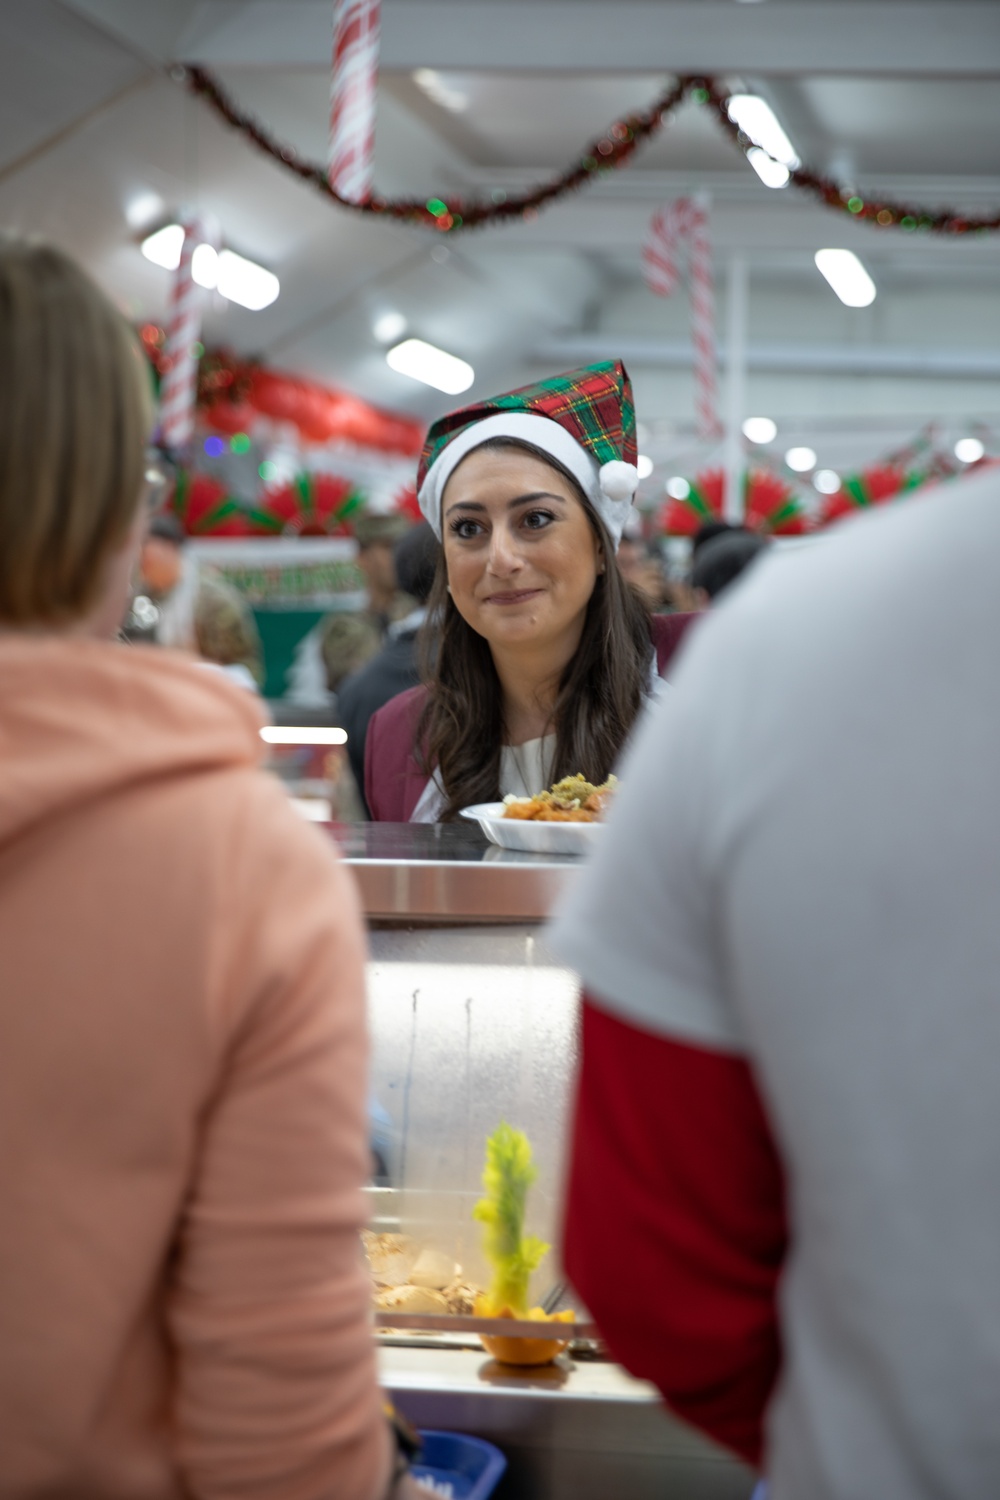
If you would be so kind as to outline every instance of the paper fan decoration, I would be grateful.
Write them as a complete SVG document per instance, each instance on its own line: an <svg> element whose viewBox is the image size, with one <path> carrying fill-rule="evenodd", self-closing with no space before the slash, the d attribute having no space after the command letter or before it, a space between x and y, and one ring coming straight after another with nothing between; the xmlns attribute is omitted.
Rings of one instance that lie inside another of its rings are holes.
<svg viewBox="0 0 1000 1500"><path fill-rule="evenodd" d="M220 481L202 473L181 470L178 474L169 503L188 535L216 535L245 536L250 534L249 521L238 501L228 495Z"/></svg>
<svg viewBox="0 0 1000 1500"><path fill-rule="evenodd" d="M916 472L909 472L898 465L882 464L870 467L857 474L847 476L842 481L840 490L826 498L819 520L819 526L826 526L848 515L894 500L916 488L921 484L923 476Z"/></svg>
<svg viewBox="0 0 1000 1500"><path fill-rule="evenodd" d="M392 507L393 511L404 516L415 524L419 523L424 519L420 508L415 487L410 484L400 489L393 498Z"/></svg>
<svg viewBox="0 0 1000 1500"><path fill-rule="evenodd" d="M752 529L772 535L801 535L806 529L807 522L801 503L793 488L778 476L766 470L752 470L745 485L745 524Z"/></svg>
<svg viewBox="0 0 1000 1500"><path fill-rule="evenodd" d="M349 480L326 474L301 473L285 484L268 488L260 497L260 508L275 520L277 530L300 535L350 535L352 522L364 507L364 497Z"/></svg>
<svg viewBox="0 0 1000 1500"><path fill-rule="evenodd" d="M744 526L759 532L776 535L800 535L806 530L806 518L796 493L785 481L765 470L757 469L744 475ZM678 536L693 536L706 521L721 520L725 476L721 469L702 471L692 482L688 495L682 499L670 499L660 512L660 527L666 534Z"/></svg>

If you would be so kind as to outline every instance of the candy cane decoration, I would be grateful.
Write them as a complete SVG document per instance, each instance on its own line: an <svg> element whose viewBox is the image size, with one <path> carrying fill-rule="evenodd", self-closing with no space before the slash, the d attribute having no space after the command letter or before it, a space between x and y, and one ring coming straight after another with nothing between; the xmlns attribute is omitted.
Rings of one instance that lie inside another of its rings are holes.
<svg viewBox="0 0 1000 1500"><path fill-rule="evenodd" d="M333 58L331 93L329 182L334 191L353 204L366 201L371 195L373 176L375 120L379 45L380 0L335 0Z"/></svg>
<svg viewBox="0 0 1000 1500"><path fill-rule="evenodd" d="M212 244L212 236L200 219L186 220L180 259L173 284L170 321L164 353L165 365L160 394L160 416L162 440L167 447L181 451L189 445L193 436L197 378L198 353L196 346L199 340L204 294L192 275L195 252L200 244Z"/></svg>
<svg viewBox="0 0 1000 1500"><path fill-rule="evenodd" d="M647 284L654 293L668 297L675 289L680 278L679 259L683 247L687 246L695 378L695 398L698 434L704 439L717 439L722 431L717 408L715 329L711 251L708 224L708 199L699 195L692 198L680 198L662 208L654 215L643 249L644 274Z"/></svg>

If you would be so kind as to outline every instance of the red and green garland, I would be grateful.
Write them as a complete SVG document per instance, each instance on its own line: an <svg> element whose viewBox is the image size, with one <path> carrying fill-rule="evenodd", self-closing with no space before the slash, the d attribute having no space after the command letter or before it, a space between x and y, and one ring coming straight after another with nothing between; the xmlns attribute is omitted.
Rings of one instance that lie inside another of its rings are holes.
<svg viewBox="0 0 1000 1500"><path fill-rule="evenodd" d="M304 378L267 368L258 362L240 358L222 349L203 355L199 368L198 403L202 420L210 429L228 434L251 430L258 417L293 425L304 442L319 444L341 441L359 447L406 456L418 456L423 442L424 425L413 419L386 412L353 395Z"/></svg>
<svg viewBox="0 0 1000 1500"><path fill-rule="evenodd" d="M425 423L377 407L349 393L309 379L266 367L257 360L244 359L223 348L200 353L196 402L202 424L211 431L231 436L242 432L251 433L260 418L293 426L302 442L320 445L341 441L365 449L407 457L418 457L422 447ZM165 369L165 331L155 322L146 322L137 329L157 384Z"/></svg>
<svg viewBox="0 0 1000 1500"><path fill-rule="evenodd" d="M745 154L755 143L728 117L728 92L711 76L681 75L647 110L618 119L555 179L522 193L495 192L490 202L452 197L391 199L377 194L355 203L332 189L324 166L304 160L293 148L282 144L231 99L212 74L200 66L179 64L170 72L232 127L284 169L293 172L343 209L447 232L536 217L540 208L629 161L637 146L656 134L687 97L712 109L725 132ZM790 181L829 208L879 227L959 235L1000 230L1000 212L975 217L952 209L937 209L864 194L806 166L790 169Z"/></svg>

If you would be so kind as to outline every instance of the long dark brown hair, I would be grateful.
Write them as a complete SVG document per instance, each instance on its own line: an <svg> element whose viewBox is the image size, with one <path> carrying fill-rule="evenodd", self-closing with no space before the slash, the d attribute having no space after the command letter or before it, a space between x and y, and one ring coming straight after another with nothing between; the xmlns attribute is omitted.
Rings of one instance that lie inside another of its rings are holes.
<svg viewBox="0 0 1000 1500"><path fill-rule="evenodd" d="M607 559L588 603L580 644L562 674L551 718L556 737L552 779L579 772L596 784L606 781L641 708L648 681L651 652L650 612L641 595L619 573L610 536L571 472L539 447L514 439L498 436L473 449L520 450L547 464L570 484ZM467 624L447 591L447 572L442 548L428 605L428 619L435 624L425 635L423 665L429 692L417 734L418 757L428 775L436 768L445 792L444 820L453 820L465 806L499 799L501 756L505 733L501 686L488 641Z"/></svg>

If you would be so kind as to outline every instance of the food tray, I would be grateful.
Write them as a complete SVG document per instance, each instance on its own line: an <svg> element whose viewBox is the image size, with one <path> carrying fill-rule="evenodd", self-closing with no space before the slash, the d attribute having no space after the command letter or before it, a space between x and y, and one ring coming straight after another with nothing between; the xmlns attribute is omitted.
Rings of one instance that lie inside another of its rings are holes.
<svg viewBox="0 0 1000 1500"><path fill-rule="evenodd" d="M463 1434L441 1431L421 1430L422 1455L412 1470L414 1477L428 1486L429 1494L444 1500L484 1500L493 1493L506 1468L506 1458L495 1446L483 1440Z"/></svg>
<svg viewBox="0 0 1000 1500"><path fill-rule="evenodd" d="M525 853L564 855L583 855L590 851L603 826L600 822L549 822L507 818L503 816L503 801L474 805L462 810L461 816L478 824L487 838L499 847Z"/></svg>

